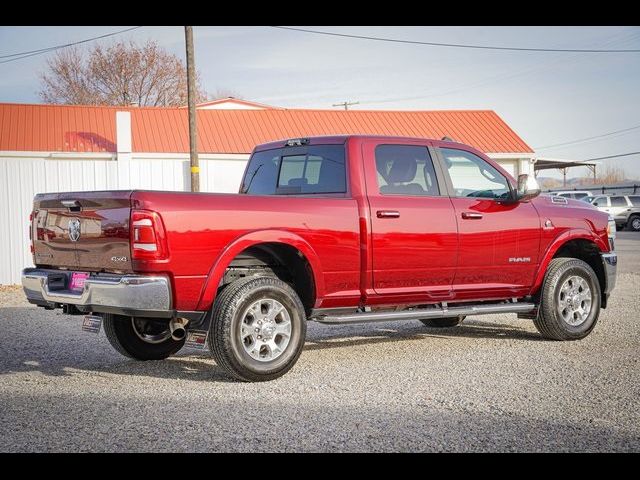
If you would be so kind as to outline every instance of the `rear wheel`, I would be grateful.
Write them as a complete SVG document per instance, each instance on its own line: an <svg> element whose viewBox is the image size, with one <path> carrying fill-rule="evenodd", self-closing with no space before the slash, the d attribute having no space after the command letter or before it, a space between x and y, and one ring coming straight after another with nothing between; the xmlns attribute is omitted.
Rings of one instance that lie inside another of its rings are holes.
<svg viewBox="0 0 640 480"><path fill-rule="evenodd" d="M599 282L593 269L585 262L579 259L571 258L556 258L550 262L541 291L541 304L534 324L543 337L554 340L577 340L586 337L595 326L599 315L601 300L601 291Z"/></svg>
<svg viewBox="0 0 640 480"><path fill-rule="evenodd" d="M104 329L108 340L117 351L125 356L139 360L157 360L164 359L174 354L181 349L186 339L174 340L171 336L168 320L107 314L103 314Z"/></svg>
<svg viewBox="0 0 640 480"><path fill-rule="evenodd" d="M305 341L306 329L305 310L296 292L286 283L274 277L248 277L236 281L226 287L215 302L212 314L212 323L209 333L209 345L216 363L237 379L244 381L264 381L278 378L291 369L298 359Z"/></svg>
<svg viewBox="0 0 640 480"><path fill-rule="evenodd" d="M435 328L447 328L454 327L460 324L465 318L465 316L459 316L455 317L438 318L428 319L422 319L420 320L425 326Z"/></svg>
<svg viewBox="0 0 640 480"><path fill-rule="evenodd" d="M629 219L627 225L628 229L632 231L640 231L640 215L632 215Z"/></svg>

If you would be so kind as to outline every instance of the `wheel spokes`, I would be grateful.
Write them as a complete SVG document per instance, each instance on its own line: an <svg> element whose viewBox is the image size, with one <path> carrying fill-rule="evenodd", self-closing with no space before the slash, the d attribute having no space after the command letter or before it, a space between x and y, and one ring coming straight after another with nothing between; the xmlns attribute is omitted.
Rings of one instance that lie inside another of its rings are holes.
<svg viewBox="0 0 640 480"><path fill-rule="evenodd" d="M276 359L283 353L290 341L292 324L290 316L284 305L277 300L270 298L263 298L253 302L244 312L239 330L239 334L246 353L256 360L266 362Z"/></svg>

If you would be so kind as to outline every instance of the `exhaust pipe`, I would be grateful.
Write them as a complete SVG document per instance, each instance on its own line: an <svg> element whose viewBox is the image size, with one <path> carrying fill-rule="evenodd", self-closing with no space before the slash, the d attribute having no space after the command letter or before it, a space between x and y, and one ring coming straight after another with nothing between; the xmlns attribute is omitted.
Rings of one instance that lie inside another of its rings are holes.
<svg viewBox="0 0 640 480"><path fill-rule="evenodd" d="M179 341L184 339L186 335L186 326L189 320L182 318L175 318L170 321L169 326L171 334L172 340Z"/></svg>

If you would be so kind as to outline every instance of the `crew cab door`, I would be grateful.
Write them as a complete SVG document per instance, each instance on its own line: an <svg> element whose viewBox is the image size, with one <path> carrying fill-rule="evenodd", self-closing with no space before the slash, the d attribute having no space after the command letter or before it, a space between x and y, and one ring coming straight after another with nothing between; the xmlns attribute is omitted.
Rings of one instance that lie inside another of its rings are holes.
<svg viewBox="0 0 640 480"><path fill-rule="evenodd" d="M387 296L392 295L413 294L425 299L447 298L450 294L455 271L457 251L457 227L452 205L441 178L437 177L428 143L393 140L376 141L372 140L364 143L363 160L371 222L371 231L373 288L376 294Z"/></svg>
<svg viewBox="0 0 640 480"><path fill-rule="evenodd" d="M540 233L540 219L534 206L529 202L509 202L513 185L504 172L497 168L488 160L462 146L454 148L441 146L437 151L447 180L455 213L459 235L458 263L452 287L456 297L473 299L516 295L532 285L539 261Z"/></svg>

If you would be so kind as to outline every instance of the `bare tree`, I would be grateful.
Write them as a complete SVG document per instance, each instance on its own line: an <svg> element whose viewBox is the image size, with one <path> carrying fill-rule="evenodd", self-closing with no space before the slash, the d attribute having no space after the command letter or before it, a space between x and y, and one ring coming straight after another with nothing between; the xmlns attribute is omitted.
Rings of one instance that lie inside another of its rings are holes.
<svg viewBox="0 0 640 480"><path fill-rule="evenodd" d="M47 72L40 75L42 84L40 94L43 101L50 103L97 105L127 105L135 103L141 106L182 106L187 104L187 85L185 64L181 59L158 46L156 42L150 41L141 46L133 42L122 41L107 47L95 46L89 51L73 48L63 49L47 62L49 68ZM208 96L197 77L197 102L208 101Z"/></svg>
<svg viewBox="0 0 640 480"><path fill-rule="evenodd" d="M612 165L606 165L605 169L598 176L598 183L606 185L613 185L624 182L625 178L625 174L624 170L620 167Z"/></svg>

